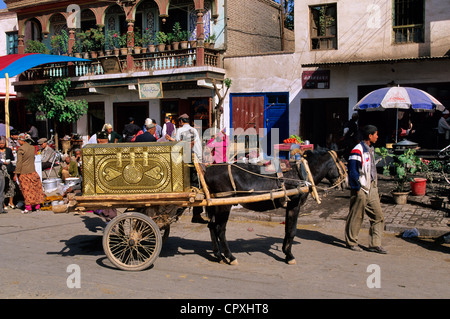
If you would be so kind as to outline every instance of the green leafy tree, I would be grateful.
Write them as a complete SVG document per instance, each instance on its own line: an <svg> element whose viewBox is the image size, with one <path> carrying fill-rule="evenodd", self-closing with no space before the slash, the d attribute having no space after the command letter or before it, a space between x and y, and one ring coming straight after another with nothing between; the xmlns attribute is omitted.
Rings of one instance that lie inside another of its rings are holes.
<svg viewBox="0 0 450 319"><path fill-rule="evenodd" d="M35 113L37 118L41 120L50 119L48 120L53 120L54 126L56 148L58 148L58 138L57 129L59 124L70 124L77 121L79 118L87 113L88 105L85 99L77 100L68 100L66 97L72 82L67 78L54 78L39 86L38 90L31 98L28 108Z"/></svg>

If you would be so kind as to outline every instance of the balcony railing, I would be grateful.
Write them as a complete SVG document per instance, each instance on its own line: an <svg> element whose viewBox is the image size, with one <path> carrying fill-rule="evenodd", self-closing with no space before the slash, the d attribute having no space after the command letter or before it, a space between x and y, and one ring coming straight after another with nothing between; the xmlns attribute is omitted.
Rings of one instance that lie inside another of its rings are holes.
<svg viewBox="0 0 450 319"><path fill-rule="evenodd" d="M191 49L185 49L169 51L144 53L140 54L132 54L133 67L128 68L128 60L126 55L117 56L122 73L145 71L153 72L154 71L181 68L188 68L197 66L197 51L195 47ZM30 69L21 74L19 81L31 81L44 80L55 77L72 77L93 76L105 74L101 61L102 57L88 62L60 63L50 64L43 66ZM219 51L205 48L203 65L206 66L220 67ZM108 56L104 58L110 58L115 56Z"/></svg>

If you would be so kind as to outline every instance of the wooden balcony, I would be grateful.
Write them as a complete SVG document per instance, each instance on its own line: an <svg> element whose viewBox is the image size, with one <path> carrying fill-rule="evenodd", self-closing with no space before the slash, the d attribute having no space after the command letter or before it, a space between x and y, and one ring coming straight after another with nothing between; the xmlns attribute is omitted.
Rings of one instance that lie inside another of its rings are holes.
<svg viewBox="0 0 450 319"><path fill-rule="evenodd" d="M143 72L148 71L148 77L155 71L187 68L186 72L190 72L189 68L195 67L199 65L221 68L220 61L220 54L218 50L204 48L204 60L202 64L197 63L197 48L191 49L186 49L158 52L113 56L106 56L93 59L89 62L59 63L45 65L28 70L21 74L16 85L20 85L30 81L34 83L47 80L54 77L69 77L74 78L87 76L92 77L101 76L105 74L122 73ZM115 67L111 67L109 62L110 67L106 67L105 60L114 61Z"/></svg>

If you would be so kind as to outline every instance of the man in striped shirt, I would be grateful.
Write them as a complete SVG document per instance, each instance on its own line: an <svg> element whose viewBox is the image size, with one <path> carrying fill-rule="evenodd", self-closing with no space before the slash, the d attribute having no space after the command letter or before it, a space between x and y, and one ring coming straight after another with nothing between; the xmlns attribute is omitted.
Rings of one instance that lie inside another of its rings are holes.
<svg viewBox="0 0 450 319"><path fill-rule="evenodd" d="M381 240L384 229L384 219L377 187L377 175L374 154L374 149L372 145L375 144L378 138L378 131L376 127L372 125L368 125L363 128L362 133L363 141L355 146L351 152L349 159L348 166L349 183L351 188L350 207L346 222L345 233L345 239L348 248L355 251L362 251L358 244L358 237L365 213L369 217L370 223L370 232L369 230L370 241L368 250L376 253L387 254L386 250L381 245Z"/></svg>

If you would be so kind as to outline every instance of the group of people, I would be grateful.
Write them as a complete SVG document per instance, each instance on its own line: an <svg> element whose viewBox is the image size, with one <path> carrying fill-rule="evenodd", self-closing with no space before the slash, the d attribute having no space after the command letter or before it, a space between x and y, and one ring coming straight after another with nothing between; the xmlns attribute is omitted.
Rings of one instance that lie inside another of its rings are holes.
<svg viewBox="0 0 450 319"><path fill-rule="evenodd" d="M101 131L92 135L87 143L92 144L98 143L98 134L106 135L107 143L134 142L144 142L167 141L166 135L174 136L176 131L175 125L170 121L170 117L167 116L162 128L154 119L147 118L142 128L135 124L135 119L132 117L129 118L129 123L125 125L123 130L122 135L114 131L112 125L108 123L104 125Z"/></svg>

